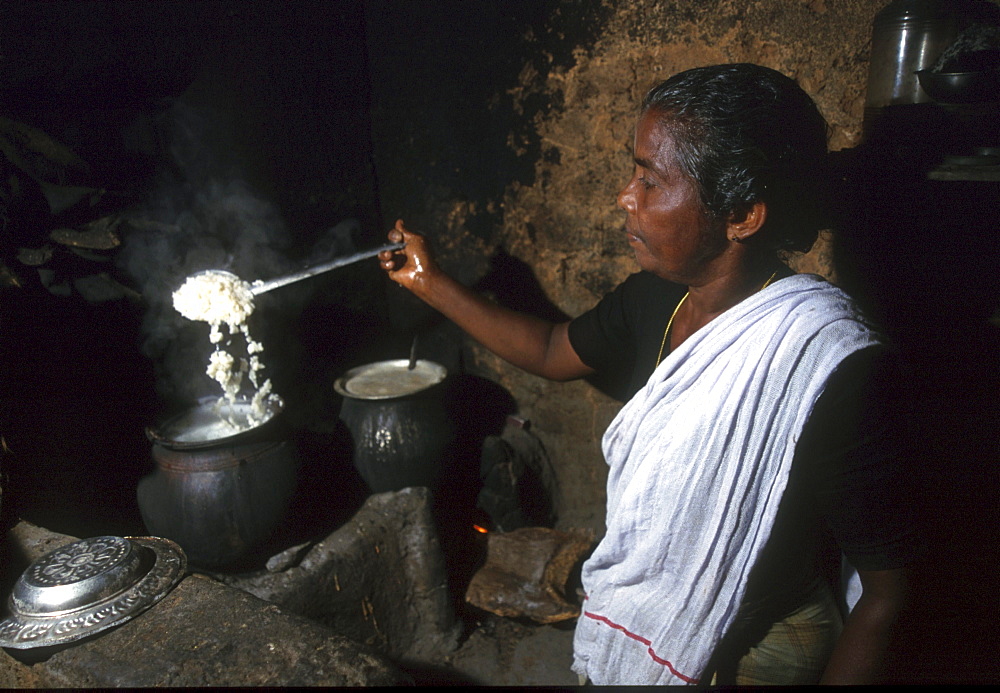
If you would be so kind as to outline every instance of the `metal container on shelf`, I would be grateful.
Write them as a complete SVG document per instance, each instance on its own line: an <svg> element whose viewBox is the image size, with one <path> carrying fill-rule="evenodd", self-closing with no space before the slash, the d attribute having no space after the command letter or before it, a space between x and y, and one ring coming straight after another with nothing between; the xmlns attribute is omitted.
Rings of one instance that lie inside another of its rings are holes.
<svg viewBox="0 0 1000 693"><path fill-rule="evenodd" d="M958 17L956 4L947 0L894 0L877 13L873 22L870 61L865 104L865 122L868 127L885 107L927 102L931 100L921 87L916 72L931 67L958 34Z"/></svg>

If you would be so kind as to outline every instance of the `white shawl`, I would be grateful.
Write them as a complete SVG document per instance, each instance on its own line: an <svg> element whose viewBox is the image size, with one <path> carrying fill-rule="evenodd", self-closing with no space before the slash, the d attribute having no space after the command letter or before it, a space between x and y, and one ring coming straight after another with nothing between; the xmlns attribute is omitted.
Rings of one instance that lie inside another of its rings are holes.
<svg viewBox="0 0 1000 693"><path fill-rule="evenodd" d="M603 448L609 467L606 535L583 568L583 585L587 595L574 637L574 670L597 684L663 684L696 683L715 647L732 622L743 596L748 575L768 537L787 479L799 435L831 373L846 356L880 340L842 291L814 275L797 275L779 281L741 302L689 337L657 367L645 386L625 405L604 435Z"/></svg>

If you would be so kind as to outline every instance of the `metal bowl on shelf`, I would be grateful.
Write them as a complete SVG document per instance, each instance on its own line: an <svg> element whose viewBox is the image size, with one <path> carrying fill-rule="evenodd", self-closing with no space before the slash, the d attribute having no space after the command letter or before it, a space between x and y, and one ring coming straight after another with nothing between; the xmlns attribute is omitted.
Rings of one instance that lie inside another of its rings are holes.
<svg viewBox="0 0 1000 693"><path fill-rule="evenodd" d="M130 537L102 536L77 541L55 549L33 562L18 579L8 600L7 616L0 624L0 647L23 649L61 645L99 633L134 618L164 597L183 575L186 565L185 553L174 542L156 537Z"/></svg>
<svg viewBox="0 0 1000 693"><path fill-rule="evenodd" d="M935 101L942 103L953 104L979 103L1000 100L1000 66L990 69L972 72L935 72L929 69L916 71L919 83L924 92Z"/></svg>

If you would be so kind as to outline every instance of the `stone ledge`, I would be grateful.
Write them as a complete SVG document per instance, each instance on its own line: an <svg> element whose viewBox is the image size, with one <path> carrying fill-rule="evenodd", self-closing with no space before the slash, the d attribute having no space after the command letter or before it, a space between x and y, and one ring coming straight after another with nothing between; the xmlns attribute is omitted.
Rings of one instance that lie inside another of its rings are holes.
<svg viewBox="0 0 1000 693"><path fill-rule="evenodd" d="M313 619L354 640L371 646L398 661L431 663L456 650L461 628L451 601L445 562L431 510L431 493L427 488L416 487L371 495L355 515L339 529L314 544L291 549L269 560L270 569L256 574L217 576L220 580L294 613Z"/></svg>
<svg viewBox="0 0 1000 693"><path fill-rule="evenodd" d="M382 655L309 619L288 613L249 594L196 574L184 578L160 603L121 626L61 650L42 661L28 664L17 660L32 652L0 651L0 687L80 687L227 686L379 686L409 684L412 680ZM21 522L6 537L20 560L29 561L73 539Z"/></svg>

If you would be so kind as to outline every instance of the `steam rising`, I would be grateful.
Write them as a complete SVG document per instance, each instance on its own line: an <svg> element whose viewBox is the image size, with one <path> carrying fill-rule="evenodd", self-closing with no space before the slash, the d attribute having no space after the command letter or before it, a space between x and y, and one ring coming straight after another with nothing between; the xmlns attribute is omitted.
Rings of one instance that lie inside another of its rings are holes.
<svg viewBox="0 0 1000 693"><path fill-rule="evenodd" d="M144 353L156 364L158 393L168 405L186 404L217 393L217 385L204 372L212 350L207 323L195 323L181 316L173 307L172 294L192 274L205 270L226 270L250 281L274 277L301 267L285 257L291 244L289 233L276 207L248 184L239 157L234 125L222 113L205 108L195 108L178 100L156 125L166 164L144 206L132 212L130 230L125 236L118 261L137 284L147 306L144 318ZM302 293L283 289L280 298L262 300L250 323L259 340L271 344L265 332L269 313L287 314L301 303ZM358 224L352 221L331 231L335 245ZM275 302L280 301L281 311L273 311Z"/></svg>

